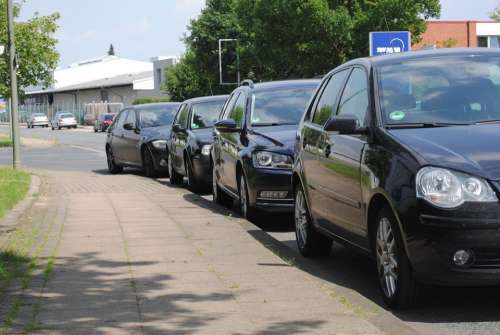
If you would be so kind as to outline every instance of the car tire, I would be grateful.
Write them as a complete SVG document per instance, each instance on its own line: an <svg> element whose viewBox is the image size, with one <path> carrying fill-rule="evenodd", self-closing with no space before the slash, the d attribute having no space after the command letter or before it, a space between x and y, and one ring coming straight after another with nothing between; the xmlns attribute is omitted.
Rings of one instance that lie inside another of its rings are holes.
<svg viewBox="0 0 500 335"><path fill-rule="evenodd" d="M187 176L188 184L188 189L192 192L198 194L202 193L203 191L199 181L197 179L194 173L191 162L188 160L185 164L186 168L185 166Z"/></svg>
<svg viewBox="0 0 500 335"><path fill-rule="evenodd" d="M250 205L249 195L246 177L242 171L238 182L239 198L238 204L239 206L239 210L242 217L248 220L253 220L256 216L256 209Z"/></svg>
<svg viewBox="0 0 500 335"><path fill-rule="evenodd" d="M419 302L419 296L421 295L422 287L415 278L410 262L406 253L401 233L393 212L388 207L384 207L379 212L376 219L377 224L373 240L374 249L377 266L377 274L382 295L384 301L391 309L405 309L413 307Z"/></svg>
<svg viewBox="0 0 500 335"><path fill-rule="evenodd" d="M157 173L154 166L154 163L152 155L146 147L142 151L142 155L143 169L144 175L149 178L155 178L157 175Z"/></svg>
<svg viewBox="0 0 500 335"><path fill-rule="evenodd" d="M183 184L183 176L175 171L174 167L173 166L171 157L170 156L167 163L168 165L169 181L171 185L177 186Z"/></svg>
<svg viewBox="0 0 500 335"><path fill-rule="evenodd" d="M226 207L232 207L233 203L233 198L231 197L227 194L218 186L217 182L217 178L215 170L215 166L212 165L212 186L213 202L219 205Z"/></svg>
<svg viewBox="0 0 500 335"><path fill-rule="evenodd" d="M109 173L113 174L117 174L122 172L123 171L123 167L118 165L115 160L114 157L113 153L111 148L108 148L106 151L107 158L108 168Z"/></svg>
<svg viewBox="0 0 500 335"><path fill-rule="evenodd" d="M324 257L330 255L332 244L332 239L320 233L314 228L303 189L301 185L296 186L295 199L294 218L295 226L295 230L297 247L302 255L307 258Z"/></svg>
<svg viewBox="0 0 500 335"><path fill-rule="evenodd" d="M98 129L94 127L94 132L97 133L98 131Z"/></svg>

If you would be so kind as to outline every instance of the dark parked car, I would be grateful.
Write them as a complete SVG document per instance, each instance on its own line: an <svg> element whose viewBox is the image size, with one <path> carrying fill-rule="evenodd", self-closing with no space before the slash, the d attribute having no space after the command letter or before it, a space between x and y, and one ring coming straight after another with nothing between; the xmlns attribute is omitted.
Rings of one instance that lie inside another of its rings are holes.
<svg viewBox="0 0 500 335"><path fill-rule="evenodd" d="M174 185L182 184L184 176L187 176L189 188L193 191L199 193L211 188L211 177L210 154L213 141L213 126L221 112L223 106L228 96L224 95L220 96L200 97L183 102L175 118L172 131L168 143L170 157L169 164L170 183Z"/></svg>
<svg viewBox="0 0 500 335"><path fill-rule="evenodd" d="M422 283L457 286L496 285L500 284L500 206L498 198L500 188L500 51L480 49L456 49L424 51L354 60L335 69L324 78L301 123L296 144L296 160L294 166L293 185L295 192L295 219L297 243L302 255L309 256L328 255L333 239L355 247L376 258L379 281L384 300L393 308L411 307L417 300Z"/></svg>
<svg viewBox="0 0 500 335"><path fill-rule="evenodd" d="M255 84L248 80L233 92L225 105L214 130L214 141L212 153L213 169L213 194L215 202L227 205L235 198L239 201L241 213L246 218L252 218L258 208L267 211L293 212L293 196L291 188L291 181L293 158L293 146L299 121L307 104L320 81L314 80L293 80Z"/></svg>
<svg viewBox="0 0 500 335"><path fill-rule="evenodd" d="M113 123L108 130L106 146L106 151L109 171L114 174L122 171L124 167L132 167L141 168L146 176L153 177L160 173L167 173L168 159L166 147L167 139L170 134L173 118L179 107L180 103L159 103L155 104L136 105L122 110L116 117Z"/></svg>
<svg viewBox="0 0 500 335"><path fill-rule="evenodd" d="M94 126L94 131L96 132L100 131L103 132L107 130L108 128L112 123L116 114L112 113L104 113L106 114L102 114L97 117Z"/></svg>

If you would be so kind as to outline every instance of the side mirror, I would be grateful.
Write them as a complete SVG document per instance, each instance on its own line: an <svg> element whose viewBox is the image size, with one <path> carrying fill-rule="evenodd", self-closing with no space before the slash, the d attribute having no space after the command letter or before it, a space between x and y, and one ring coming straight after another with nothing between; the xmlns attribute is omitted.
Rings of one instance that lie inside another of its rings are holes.
<svg viewBox="0 0 500 335"><path fill-rule="evenodd" d="M175 132L182 132L186 130L179 124L177 123L172 126L172 130Z"/></svg>
<svg viewBox="0 0 500 335"><path fill-rule="evenodd" d="M125 123L123 126L124 129L130 131L135 130L134 124L132 123Z"/></svg>
<svg viewBox="0 0 500 335"><path fill-rule="evenodd" d="M214 126L216 130L222 133L229 133L241 131L236 123L233 119L224 119L226 120L222 120L215 123Z"/></svg>
<svg viewBox="0 0 500 335"><path fill-rule="evenodd" d="M359 127L359 121L355 116L345 116L338 116L330 118L327 122L324 128L326 131L337 132L342 135L346 135L365 134L367 133L367 127Z"/></svg>

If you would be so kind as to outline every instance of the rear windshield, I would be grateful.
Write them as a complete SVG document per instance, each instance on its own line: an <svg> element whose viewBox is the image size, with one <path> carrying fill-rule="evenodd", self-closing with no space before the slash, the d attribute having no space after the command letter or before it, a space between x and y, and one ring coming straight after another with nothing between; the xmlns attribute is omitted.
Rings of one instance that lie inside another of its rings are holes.
<svg viewBox="0 0 500 335"><path fill-rule="evenodd" d="M108 121L112 121L113 120L115 115L111 114L108 114L104 115L104 120Z"/></svg>
<svg viewBox="0 0 500 335"><path fill-rule="evenodd" d="M298 87L282 89L271 91L256 92L252 97L252 103L251 122L252 126L280 125L281 124L298 124L311 97L316 88L315 86L307 86L305 87Z"/></svg>
<svg viewBox="0 0 500 335"><path fill-rule="evenodd" d="M60 114L59 117L62 118L71 118L75 117L73 115L68 113L69 114Z"/></svg>
<svg viewBox="0 0 500 335"><path fill-rule="evenodd" d="M448 56L406 61L402 63L383 65L378 69L379 91L380 104L384 121L387 125L399 125L419 123L436 123L469 124L484 121L500 119L500 55L487 55L481 56L475 55L462 57Z"/></svg>
<svg viewBox="0 0 500 335"><path fill-rule="evenodd" d="M44 117L45 115L46 114L39 113L35 113L31 115L34 117Z"/></svg>
<svg viewBox="0 0 500 335"><path fill-rule="evenodd" d="M194 104L192 108L192 116L191 129L197 129L208 128L212 127L217 120L221 112L223 106L226 100L221 100L219 101L214 101Z"/></svg>
<svg viewBox="0 0 500 335"><path fill-rule="evenodd" d="M178 105L163 105L159 106L152 106L142 107L139 109L141 122L140 123L142 128L158 127L161 126L170 125L173 121L174 116L178 109Z"/></svg>

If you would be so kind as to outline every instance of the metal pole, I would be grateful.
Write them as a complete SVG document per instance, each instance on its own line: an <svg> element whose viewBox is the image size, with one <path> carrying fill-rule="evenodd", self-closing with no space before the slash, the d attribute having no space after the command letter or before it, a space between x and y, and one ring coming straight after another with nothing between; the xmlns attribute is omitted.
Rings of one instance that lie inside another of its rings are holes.
<svg viewBox="0 0 500 335"><path fill-rule="evenodd" d="M8 37L9 61L10 75L11 97L10 96L11 106L12 141L13 145L13 168L16 169L20 167L20 158L19 145L20 147L19 132L18 107L17 77L16 70L16 59L15 38L14 33L13 10L13 5L12 0L7 0Z"/></svg>
<svg viewBox="0 0 500 335"><path fill-rule="evenodd" d="M237 66L237 83L239 88L241 82L240 69L240 64L239 47L239 41L240 40L236 39L236 48Z"/></svg>

